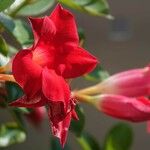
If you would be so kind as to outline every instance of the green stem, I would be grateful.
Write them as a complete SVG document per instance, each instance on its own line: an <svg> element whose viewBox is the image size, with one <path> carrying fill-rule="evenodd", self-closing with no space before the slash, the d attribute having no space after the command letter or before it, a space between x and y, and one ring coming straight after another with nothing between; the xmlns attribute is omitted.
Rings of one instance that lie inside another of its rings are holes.
<svg viewBox="0 0 150 150"><path fill-rule="evenodd" d="M82 149L83 150L91 150L91 149L88 145L84 138L81 136L82 137L77 137L76 139L77 141L80 145Z"/></svg>
<svg viewBox="0 0 150 150"><path fill-rule="evenodd" d="M73 97L74 97L80 102L87 103L91 105L94 105L95 107L95 96L91 96L83 94L76 92L72 92Z"/></svg>
<svg viewBox="0 0 150 150"><path fill-rule="evenodd" d="M94 85L94 86L89 87L79 90L78 93L88 95L96 95L98 93L97 86L98 85Z"/></svg>
<svg viewBox="0 0 150 150"><path fill-rule="evenodd" d="M22 124L18 117L20 116L17 116L17 112L16 112L11 108L8 107L8 109L13 118L16 122L18 124L19 128L25 131L25 129L23 123Z"/></svg>

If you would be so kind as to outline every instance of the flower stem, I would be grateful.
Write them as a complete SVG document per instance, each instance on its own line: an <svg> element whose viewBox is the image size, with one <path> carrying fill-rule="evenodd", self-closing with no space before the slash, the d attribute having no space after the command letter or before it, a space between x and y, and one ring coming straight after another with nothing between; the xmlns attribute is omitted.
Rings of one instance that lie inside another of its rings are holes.
<svg viewBox="0 0 150 150"><path fill-rule="evenodd" d="M14 120L15 122L16 120L17 125L18 123L19 128L23 130L23 131L27 131L25 129L24 123L23 125L23 121L19 113L14 110L8 106L8 110L12 116L12 117Z"/></svg>
<svg viewBox="0 0 150 150"><path fill-rule="evenodd" d="M9 81L16 82L13 76L13 75L4 74L0 74L0 81L2 82Z"/></svg>
<svg viewBox="0 0 150 150"><path fill-rule="evenodd" d="M73 92L72 94L74 98L75 97L79 102L87 103L90 104L95 105L94 98L94 96L92 96L81 94L77 92Z"/></svg>
<svg viewBox="0 0 150 150"><path fill-rule="evenodd" d="M103 88L103 87L99 85L101 84L96 84L98 85L91 86L77 91L79 94L89 95L93 96L91 95L98 95L102 92Z"/></svg>
<svg viewBox="0 0 150 150"><path fill-rule="evenodd" d="M2 66L0 66L0 73L12 72L11 71L11 62L9 61L6 65Z"/></svg>
<svg viewBox="0 0 150 150"><path fill-rule="evenodd" d="M76 139L78 143L79 143L83 150L91 150L91 149L87 144L87 143L83 137L81 136L82 137L77 137Z"/></svg>

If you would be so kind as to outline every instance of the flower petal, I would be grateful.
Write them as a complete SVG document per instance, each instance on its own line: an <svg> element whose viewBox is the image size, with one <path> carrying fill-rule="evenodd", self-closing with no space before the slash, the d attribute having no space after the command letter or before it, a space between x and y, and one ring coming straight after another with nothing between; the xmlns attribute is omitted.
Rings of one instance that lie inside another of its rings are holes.
<svg viewBox="0 0 150 150"><path fill-rule="evenodd" d="M75 110L73 108L72 113L72 118L75 120L79 120L79 118Z"/></svg>
<svg viewBox="0 0 150 150"><path fill-rule="evenodd" d="M38 93L38 94L33 97L32 100L30 97L30 99L25 95L20 98L17 100L11 103L10 102L10 106L21 107L25 107L29 108L40 107L46 105L46 98Z"/></svg>
<svg viewBox="0 0 150 150"><path fill-rule="evenodd" d="M48 104L49 108L48 114L50 121L54 124L56 124L61 121L66 117L67 113L64 109L64 105L63 102L52 102Z"/></svg>
<svg viewBox="0 0 150 150"><path fill-rule="evenodd" d="M60 140L60 142L63 148L66 142L68 132L71 120L72 112L70 112L65 118L65 119L57 124L52 124L52 132L54 135L55 136L59 138Z"/></svg>
<svg viewBox="0 0 150 150"><path fill-rule="evenodd" d="M48 113L49 117L49 118L53 124L56 124L61 121L66 117L66 115L72 111L72 118L76 120L77 120L79 119L74 109L76 104L76 100L74 98L70 98L69 102L70 104L67 111L65 111L64 107L64 103L61 101L54 102L54 101L48 103L49 109Z"/></svg>
<svg viewBox="0 0 150 150"><path fill-rule="evenodd" d="M13 60L12 69L13 74L15 79L20 85L24 90L26 95L30 97L31 96L35 94L36 92L40 90L41 86L41 76L42 68L37 64L32 61L32 51L28 50L21 50L21 51L17 53L17 54Z"/></svg>
<svg viewBox="0 0 150 150"><path fill-rule="evenodd" d="M57 46L60 42L60 44L66 42L70 42L77 45L79 42L78 34L76 26L75 20L72 14L67 10L63 8L62 7L59 3L56 8L54 10L49 17L54 23L56 27L57 31L56 32L56 36Z"/></svg>
<svg viewBox="0 0 150 150"><path fill-rule="evenodd" d="M141 122L150 120L150 101L146 98L145 97L139 98L132 98L124 96L118 95L107 94L103 94L96 98L99 98L99 101L98 99L94 102L96 102L96 107L106 114L117 118L126 120L134 122Z"/></svg>
<svg viewBox="0 0 150 150"><path fill-rule="evenodd" d="M52 41L53 39L53 37L56 33L56 29L55 25L52 20L48 17L46 17L48 16L44 17L43 26L42 27L41 34L41 38L44 38L46 42L47 41Z"/></svg>
<svg viewBox="0 0 150 150"><path fill-rule="evenodd" d="M117 94L131 97L148 96L150 95L150 67L144 67L146 68L133 69L121 72L113 75L108 78L99 84L97 86L97 91L98 89L100 94L101 93L106 94L104 93L111 94ZM99 90L102 89L101 91Z"/></svg>
<svg viewBox="0 0 150 150"><path fill-rule="evenodd" d="M92 55L88 52L82 48L78 47L74 47L70 45L68 45L64 47L65 55L66 55L65 59L59 59L63 62L60 62L60 64L57 69L57 73L61 75L65 78L73 78L78 77L82 75L86 74L92 71L96 66L98 62L98 60Z"/></svg>
<svg viewBox="0 0 150 150"><path fill-rule="evenodd" d="M55 64L55 56L56 54L54 46L48 43L47 45L44 41L40 40L37 44L33 51L33 55L32 60L37 64L41 66L41 67L48 66L51 68L53 68L53 67Z"/></svg>
<svg viewBox="0 0 150 150"><path fill-rule="evenodd" d="M66 110L67 111L69 105L70 93L69 85L66 82L62 77L56 74L54 70L51 70L46 67L43 69L42 78L42 89L44 94L47 99L49 99L49 102L63 102L64 106L64 107Z"/></svg>
<svg viewBox="0 0 150 150"><path fill-rule="evenodd" d="M34 36L34 45L36 45L39 39L47 41L51 41L52 39L52 38L56 32L56 28L53 22L50 18L46 16L47 17L41 18L29 18L29 19L31 23Z"/></svg>
<svg viewBox="0 0 150 150"><path fill-rule="evenodd" d="M35 18L29 17L29 20L31 24L34 37L34 43L36 44L37 43L39 39L41 34L41 30L43 25L44 18Z"/></svg>
<svg viewBox="0 0 150 150"><path fill-rule="evenodd" d="M52 125L52 131L54 135L60 139L60 143L62 144L63 148L66 141L68 131L70 124L71 118L76 119L74 120L78 120L79 119L75 111L76 100L74 98L70 98L70 108L67 113L68 114L64 114L63 111L63 109L62 104L64 103L58 102L54 102L50 104L52 105L49 105L49 108L48 113L49 119Z"/></svg>

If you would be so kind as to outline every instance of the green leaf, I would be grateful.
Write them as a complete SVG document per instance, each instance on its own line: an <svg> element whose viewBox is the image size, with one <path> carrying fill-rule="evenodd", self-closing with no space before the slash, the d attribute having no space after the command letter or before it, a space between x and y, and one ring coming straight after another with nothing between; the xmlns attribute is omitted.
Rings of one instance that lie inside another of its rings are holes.
<svg viewBox="0 0 150 150"><path fill-rule="evenodd" d="M11 107L10 110L11 114L15 120L18 126L18 127L24 131L26 130L25 127L25 123L23 117L24 117L23 113L25 112L21 112L21 109L16 107ZM23 109L28 109L26 108L25 108Z"/></svg>
<svg viewBox="0 0 150 150"><path fill-rule="evenodd" d="M7 81L6 84L5 84L8 95L7 96L7 101L10 102L11 102L19 98L23 95L23 91L19 85L13 82Z"/></svg>
<svg viewBox="0 0 150 150"><path fill-rule="evenodd" d="M8 52L8 48L6 43L2 36L0 36L0 53L4 55L5 56L7 56Z"/></svg>
<svg viewBox="0 0 150 150"><path fill-rule="evenodd" d="M62 150L62 146L61 146L59 141L58 138L52 137L51 136L50 143L50 150ZM64 146L63 150L70 150L70 149L68 145L69 144L65 144L65 148Z"/></svg>
<svg viewBox="0 0 150 150"><path fill-rule="evenodd" d="M23 95L23 91L19 85L13 82L8 81L6 82L5 83L6 90L8 94L7 95L7 103L11 103L11 102L16 100L22 96ZM24 122L22 114L26 114L30 112L30 109L24 108L15 107L11 107L10 110L12 114L16 120L18 124L19 127L23 129L24 129Z"/></svg>
<svg viewBox="0 0 150 150"><path fill-rule="evenodd" d="M0 0L0 12L5 10L7 8L13 3L14 3L15 0Z"/></svg>
<svg viewBox="0 0 150 150"><path fill-rule="evenodd" d="M5 124L2 124L0 127L0 147L5 147L15 144L24 142L26 138L26 135L24 131L20 129L16 123L9 123Z"/></svg>
<svg viewBox="0 0 150 150"><path fill-rule="evenodd" d="M102 81L109 77L109 73L100 66L98 64L97 67L94 69L95 70L90 73L84 76L85 79L98 82Z"/></svg>
<svg viewBox="0 0 150 150"><path fill-rule="evenodd" d="M86 132L84 132L81 137L77 138L78 143L79 143L82 149L83 150L100 150L101 149L98 142L97 141L92 135Z"/></svg>
<svg viewBox="0 0 150 150"><path fill-rule="evenodd" d="M4 27L8 32L12 33L12 31L13 31L15 27L15 23L14 22L9 16L5 15L2 13L0 13L0 25Z"/></svg>
<svg viewBox="0 0 150 150"><path fill-rule="evenodd" d="M76 111L79 118L79 120L78 121L74 120L71 121L71 123L70 130L74 132L76 136L80 136L81 135L84 128L85 122L85 118L83 108L81 106L77 105L76 107Z"/></svg>
<svg viewBox="0 0 150 150"><path fill-rule="evenodd" d="M83 5L88 5L93 3L97 1L98 0L76 0L76 2L75 0L76 4L82 5L85 6Z"/></svg>
<svg viewBox="0 0 150 150"><path fill-rule="evenodd" d="M10 45L8 45L8 53L9 51L8 55L11 57L12 56L13 57L18 51L16 48Z"/></svg>
<svg viewBox="0 0 150 150"><path fill-rule="evenodd" d="M92 15L99 16L103 16L107 18L112 18L109 11L109 7L107 1L105 0L57 0L61 3L73 9L75 9L79 11L87 13Z"/></svg>
<svg viewBox="0 0 150 150"><path fill-rule="evenodd" d="M20 20L16 20L14 21L15 23L15 27L12 33L13 33L13 34L18 41L21 45L26 46L31 45L33 42L33 37L31 29L27 24L26 22Z"/></svg>
<svg viewBox="0 0 150 150"><path fill-rule="evenodd" d="M33 110L27 108L21 107L17 107L12 110L16 111L17 113L28 114Z"/></svg>
<svg viewBox="0 0 150 150"><path fill-rule="evenodd" d="M54 137L51 137L50 142L50 150L61 150L62 149L58 139Z"/></svg>
<svg viewBox="0 0 150 150"><path fill-rule="evenodd" d="M133 138L132 128L127 124L123 123L118 123L120 124L115 125L110 131L106 137L104 146L104 150L129 150L131 146Z"/></svg>
<svg viewBox="0 0 150 150"><path fill-rule="evenodd" d="M55 1L56 0L36 0L36 1L30 4L29 4L21 9L17 12L18 15L29 16L38 15L45 12L47 10L51 7L52 7Z"/></svg>
<svg viewBox="0 0 150 150"><path fill-rule="evenodd" d="M14 20L10 17L6 15L5 15L2 13L0 13L0 25L5 28L5 30L9 32L16 40L19 43L23 46L26 46L31 44L33 40L33 36L31 30L31 29L28 25L28 24L23 21L18 20Z"/></svg>
<svg viewBox="0 0 150 150"><path fill-rule="evenodd" d="M6 99L5 95L0 95L0 108L4 108L8 106L7 105L5 99Z"/></svg>

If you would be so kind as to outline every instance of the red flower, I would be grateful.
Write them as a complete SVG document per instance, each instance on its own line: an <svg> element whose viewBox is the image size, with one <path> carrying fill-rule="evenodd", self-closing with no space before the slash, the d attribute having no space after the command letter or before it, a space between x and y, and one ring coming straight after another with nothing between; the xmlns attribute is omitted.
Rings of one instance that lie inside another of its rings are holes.
<svg viewBox="0 0 150 150"><path fill-rule="evenodd" d="M29 18L31 23L34 36L34 43L32 47L24 50L21 50L15 57L12 64L12 71L15 79L18 83L23 89L25 93L23 97L16 101L10 104L14 106L25 107L37 107L45 105L48 105L49 109L49 117L51 122L54 135L60 138L62 145L64 145L68 129L74 108L73 100L71 99L70 88L66 81L68 79L78 77L93 70L97 63L97 59L85 50L79 46L79 40L76 27L74 18L72 14L58 5L55 9L50 16L48 16L41 18Z"/></svg>
<svg viewBox="0 0 150 150"><path fill-rule="evenodd" d="M148 99L144 97L136 98L132 98L124 96L118 95L106 94L102 94L104 95L100 95L95 102L96 106L98 109L106 114L116 118L122 119L134 122L141 122L150 120L150 103L149 99Z"/></svg>

